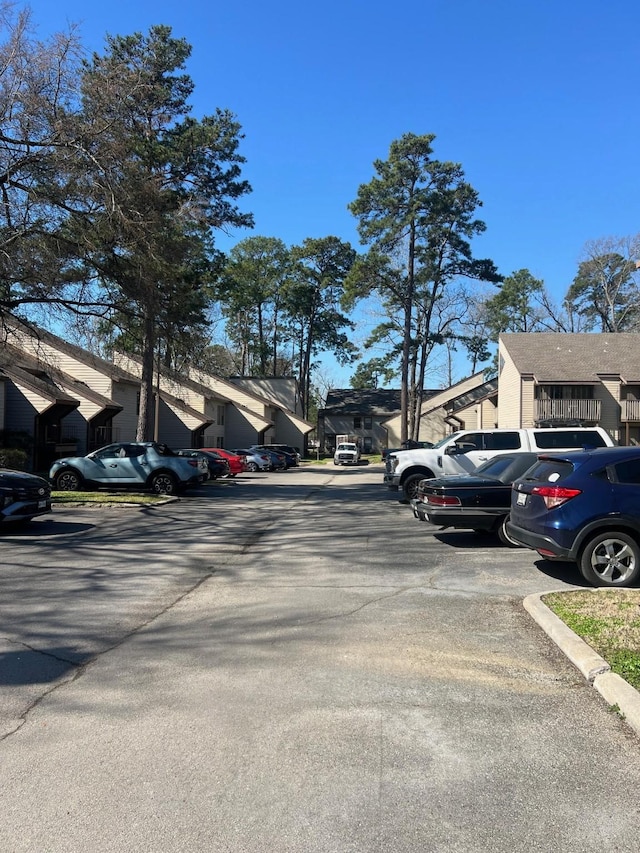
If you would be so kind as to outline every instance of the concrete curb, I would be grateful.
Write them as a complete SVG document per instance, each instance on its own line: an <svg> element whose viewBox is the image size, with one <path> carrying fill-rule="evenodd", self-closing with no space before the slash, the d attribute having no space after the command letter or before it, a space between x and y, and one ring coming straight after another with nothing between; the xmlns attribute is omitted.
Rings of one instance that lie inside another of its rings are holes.
<svg viewBox="0 0 640 853"><path fill-rule="evenodd" d="M579 670L587 682L596 689L608 704L615 707L634 731L640 736L640 693L617 674L611 672L609 664L578 636L542 602L541 598L552 592L559 592L563 590L550 590L527 596L523 602L524 608L567 657Z"/></svg>

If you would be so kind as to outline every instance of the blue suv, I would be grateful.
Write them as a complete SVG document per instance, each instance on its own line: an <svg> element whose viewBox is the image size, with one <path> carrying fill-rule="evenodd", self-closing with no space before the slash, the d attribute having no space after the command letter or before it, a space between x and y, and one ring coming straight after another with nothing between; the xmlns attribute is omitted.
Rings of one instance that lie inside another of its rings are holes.
<svg viewBox="0 0 640 853"><path fill-rule="evenodd" d="M507 524L508 536L518 543L536 551L545 558L576 562L585 580L592 585L602 587L624 587L634 585L640 576L640 447L609 447L537 456L538 460L525 475L513 483L510 519Z"/></svg>

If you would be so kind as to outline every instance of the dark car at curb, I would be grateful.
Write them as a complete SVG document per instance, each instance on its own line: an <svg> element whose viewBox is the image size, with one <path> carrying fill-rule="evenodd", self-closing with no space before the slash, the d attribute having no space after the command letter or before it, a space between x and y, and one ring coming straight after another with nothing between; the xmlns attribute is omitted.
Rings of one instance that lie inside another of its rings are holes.
<svg viewBox="0 0 640 853"><path fill-rule="evenodd" d="M507 535L521 545L537 551L543 558L576 563L585 581L594 586L623 587L635 585L640 577L640 447L608 447L589 450L540 455L534 466L513 484L510 519L507 525Z"/></svg>
<svg viewBox="0 0 640 853"><path fill-rule="evenodd" d="M26 523L35 517L51 512L51 488L49 483L41 477L22 471L0 468L0 524L9 523Z"/></svg>
<svg viewBox="0 0 640 853"><path fill-rule="evenodd" d="M466 529L496 534L505 545L514 545L505 530L505 524L509 516L511 501L512 483L521 476L536 462L538 454L530 452L516 452L495 457L486 461L469 474L449 475L436 478L426 478L420 481L415 498L410 501L414 516L422 521L427 521L442 528Z"/></svg>

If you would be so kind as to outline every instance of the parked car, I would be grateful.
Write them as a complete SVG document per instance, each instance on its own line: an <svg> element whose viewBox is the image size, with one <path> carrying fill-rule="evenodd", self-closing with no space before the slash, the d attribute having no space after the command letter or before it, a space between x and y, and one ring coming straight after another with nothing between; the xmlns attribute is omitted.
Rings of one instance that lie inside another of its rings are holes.
<svg viewBox="0 0 640 853"><path fill-rule="evenodd" d="M206 467L209 479L216 479L229 475L229 466L227 461L221 457L217 456L210 452L202 450L186 448L175 450L175 453L180 456L192 458L200 458Z"/></svg>
<svg viewBox="0 0 640 853"><path fill-rule="evenodd" d="M41 477L25 472L2 468L0 472L0 523L25 523L37 516L51 512L51 488L49 483Z"/></svg>
<svg viewBox="0 0 640 853"><path fill-rule="evenodd" d="M227 476L232 478L247 470L245 461L245 457L242 456L222 448L202 448L202 450L213 453L226 460L229 466L229 472Z"/></svg>
<svg viewBox="0 0 640 853"><path fill-rule="evenodd" d="M52 464L49 474L50 481L58 491L78 491L85 485L108 485L112 487L133 485L146 487L158 493L171 494L201 482L206 477L198 459L180 457L165 445L154 442L120 442L105 446L84 456L58 459Z"/></svg>
<svg viewBox="0 0 640 853"><path fill-rule="evenodd" d="M336 466L347 465L356 465L360 463L360 458L361 458L359 446L353 442L342 442L337 445L334 454L333 461Z"/></svg>
<svg viewBox="0 0 640 853"><path fill-rule="evenodd" d="M526 472L537 460L537 453L524 452L497 456L480 465L473 473L424 479L419 482L416 497L410 501L415 518L446 528L466 529L497 534L503 544L514 545L504 529L510 513L512 483Z"/></svg>
<svg viewBox="0 0 640 853"><path fill-rule="evenodd" d="M549 559L576 562L585 581L595 586L624 587L634 585L640 577L640 447L613 447L540 455L531 470L513 483L512 500L507 532L510 538Z"/></svg>
<svg viewBox="0 0 640 853"><path fill-rule="evenodd" d="M285 444L278 444L274 443L272 444L259 445L258 447L271 451L284 454L287 467L295 467L299 466L301 458L299 451L295 447Z"/></svg>
<svg viewBox="0 0 640 853"><path fill-rule="evenodd" d="M245 457L246 470L251 472L262 471L270 471L272 468L272 461L271 457L268 453L254 449L243 449L234 449L233 452L237 454Z"/></svg>
<svg viewBox="0 0 640 853"><path fill-rule="evenodd" d="M614 445L611 436L601 427L551 428L503 428L457 431L444 438L431 448L421 448L398 451L388 454L385 463L386 469L383 481L390 489L402 491L401 502L408 502L413 498L420 479L471 472L484 461L504 453L523 452L549 452Z"/></svg>
<svg viewBox="0 0 640 853"><path fill-rule="evenodd" d="M273 450L266 449L264 446L256 446L258 445L249 447L250 450L267 454L270 458L271 462L271 466L270 470L274 471L277 470L287 470L287 459L283 453Z"/></svg>

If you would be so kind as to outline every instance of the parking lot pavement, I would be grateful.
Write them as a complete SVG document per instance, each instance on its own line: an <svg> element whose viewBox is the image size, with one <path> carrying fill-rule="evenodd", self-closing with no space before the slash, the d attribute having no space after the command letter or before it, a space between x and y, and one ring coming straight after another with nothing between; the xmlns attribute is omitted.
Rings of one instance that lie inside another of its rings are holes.
<svg viewBox="0 0 640 853"><path fill-rule="evenodd" d="M108 572L91 589L117 622L118 607L139 608L140 625L29 711L19 731L0 742L0 785L12 795L0 826L0 848L19 853L106 850L307 853L366 853L562 851L637 851L637 814L628 796L640 783L640 755L637 739L523 609L523 597L550 588L570 588L576 579L537 565L530 553L505 548L471 534L448 534L420 524L381 487L376 473L355 470L308 472L245 482L173 505L169 514L144 526L141 539L147 567L127 574L127 556L137 552L129 542L112 578ZM74 552L73 537L65 543L78 570L98 546L102 562L120 527L112 523L90 531L84 552ZM68 607L64 617L86 633L88 621ZM181 593L184 576L202 573L200 583ZM66 594L73 593L73 572L64 573ZM40 576L51 596L56 585L47 573ZM35 593L28 603L35 623L38 605ZM42 555L35 547L29 564L35 567ZM177 578L168 602L172 566ZM153 592L157 557L159 591ZM134 605L123 592L139 596Z"/></svg>

